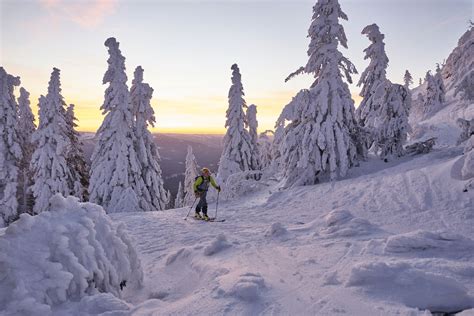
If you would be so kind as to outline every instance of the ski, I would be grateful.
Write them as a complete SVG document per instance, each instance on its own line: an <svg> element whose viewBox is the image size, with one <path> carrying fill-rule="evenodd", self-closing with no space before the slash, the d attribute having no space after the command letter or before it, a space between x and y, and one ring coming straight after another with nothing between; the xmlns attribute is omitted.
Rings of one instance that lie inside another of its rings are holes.
<svg viewBox="0 0 474 316"><path fill-rule="evenodd" d="M210 222L225 222L225 219L219 219L213 218L209 218L209 220L207 221L203 219L200 219L193 217L192 218L197 221Z"/></svg>

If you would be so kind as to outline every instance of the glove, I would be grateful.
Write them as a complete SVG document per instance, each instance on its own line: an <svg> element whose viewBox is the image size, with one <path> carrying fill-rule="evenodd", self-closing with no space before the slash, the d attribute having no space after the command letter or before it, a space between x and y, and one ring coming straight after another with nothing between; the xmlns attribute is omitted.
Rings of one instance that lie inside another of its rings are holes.
<svg viewBox="0 0 474 316"><path fill-rule="evenodd" d="M195 191L194 193L196 198L200 197L201 194L199 193L201 192Z"/></svg>
<svg viewBox="0 0 474 316"><path fill-rule="evenodd" d="M217 191L220 192L221 192L221 188L222 187L218 186Z"/></svg>

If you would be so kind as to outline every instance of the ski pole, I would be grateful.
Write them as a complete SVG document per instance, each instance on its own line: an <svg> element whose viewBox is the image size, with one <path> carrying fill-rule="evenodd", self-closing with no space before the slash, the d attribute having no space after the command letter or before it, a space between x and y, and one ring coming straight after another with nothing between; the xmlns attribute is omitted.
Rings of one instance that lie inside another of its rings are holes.
<svg viewBox="0 0 474 316"><path fill-rule="evenodd" d="M186 216L184 219L185 220L187 220L188 217L192 209L193 209L196 202L198 198L199 197L196 197Z"/></svg>
<svg viewBox="0 0 474 316"><path fill-rule="evenodd" d="M215 218L216 220L217 216L218 208L219 196L220 192L218 191L216 203L216 210L214 219Z"/></svg>

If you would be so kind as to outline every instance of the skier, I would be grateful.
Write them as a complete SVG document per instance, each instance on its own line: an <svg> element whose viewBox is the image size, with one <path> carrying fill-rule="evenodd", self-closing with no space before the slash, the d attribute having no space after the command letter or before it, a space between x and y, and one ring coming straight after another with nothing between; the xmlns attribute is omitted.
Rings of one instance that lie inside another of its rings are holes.
<svg viewBox="0 0 474 316"><path fill-rule="evenodd" d="M197 177L194 183L193 187L196 198L199 198L199 201L196 207L195 212L195 218L204 220L209 221L210 219L207 214L207 209L208 207L206 197L209 186L209 182L218 192L222 191L219 185L217 185L208 168L203 168L201 171L201 175ZM203 215L199 214L202 210Z"/></svg>

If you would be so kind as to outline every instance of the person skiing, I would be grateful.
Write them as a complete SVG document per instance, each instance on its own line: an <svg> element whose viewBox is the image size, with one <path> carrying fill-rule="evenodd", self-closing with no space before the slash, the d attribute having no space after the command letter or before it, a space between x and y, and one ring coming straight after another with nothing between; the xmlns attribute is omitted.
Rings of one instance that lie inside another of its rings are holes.
<svg viewBox="0 0 474 316"><path fill-rule="evenodd" d="M210 219L207 214L207 209L208 207L206 198L208 189L210 183L218 192L222 191L219 185L217 185L208 168L202 168L200 176L196 177L193 187L196 198L199 198L199 201L196 207L195 212L195 218L204 220L209 221ZM202 210L203 215L199 214Z"/></svg>

